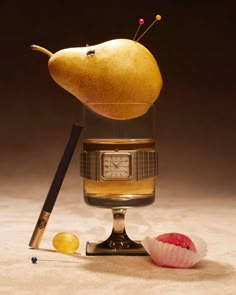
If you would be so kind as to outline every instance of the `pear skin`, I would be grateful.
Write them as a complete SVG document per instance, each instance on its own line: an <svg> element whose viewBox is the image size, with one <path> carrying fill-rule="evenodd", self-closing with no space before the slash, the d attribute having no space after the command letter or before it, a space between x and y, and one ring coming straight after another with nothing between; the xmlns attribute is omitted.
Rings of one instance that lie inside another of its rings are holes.
<svg viewBox="0 0 236 295"><path fill-rule="evenodd" d="M57 84L72 94L84 104L95 112L105 117L120 120L135 118L144 114L159 96L162 86L162 77L156 60L147 48L135 41L127 39L115 39L97 45L86 47L69 48L61 50L53 54L49 51L43 48L33 45L33 49L42 51L49 56L48 67L51 76Z"/></svg>

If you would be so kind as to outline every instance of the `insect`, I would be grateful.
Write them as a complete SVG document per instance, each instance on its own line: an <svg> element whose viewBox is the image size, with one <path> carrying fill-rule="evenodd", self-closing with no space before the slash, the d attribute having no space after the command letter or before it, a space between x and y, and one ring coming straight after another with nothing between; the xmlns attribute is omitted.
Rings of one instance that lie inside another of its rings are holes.
<svg viewBox="0 0 236 295"><path fill-rule="evenodd" d="M85 44L87 45L85 46L89 48L89 52L88 50L87 53L86 52L87 56L89 56L95 54L95 50L91 50L89 44Z"/></svg>
<svg viewBox="0 0 236 295"><path fill-rule="evenodd" d="M90 50L86 53L87 55L87 56L95 54L95 50Z"/></svg>

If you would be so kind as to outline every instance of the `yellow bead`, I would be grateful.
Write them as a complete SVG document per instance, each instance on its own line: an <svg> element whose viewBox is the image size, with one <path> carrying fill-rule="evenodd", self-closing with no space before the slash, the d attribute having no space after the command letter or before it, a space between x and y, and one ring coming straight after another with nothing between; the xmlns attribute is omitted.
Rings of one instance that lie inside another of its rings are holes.
<svg viewBox="0 0 236 295"><path fill-rule="evenodd" d="M161 20L161 16L160 15L156 15L156 19L157 21Z"/></svg>
<svg viewBox="0 0 236 295"><path fill-rule="evenodd" d="M53 237L52 243L54 247L58 252L67 253L72 253L76 251L79 247L79 240L76 235L73 234L68 232L61 232L57 234Z"/></svg>

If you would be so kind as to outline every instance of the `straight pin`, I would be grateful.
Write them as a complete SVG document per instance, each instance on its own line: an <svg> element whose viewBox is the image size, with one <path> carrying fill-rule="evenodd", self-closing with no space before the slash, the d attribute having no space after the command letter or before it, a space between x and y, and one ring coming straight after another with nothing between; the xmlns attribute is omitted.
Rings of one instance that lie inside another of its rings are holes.
<svg viewBox="0 0 236 295"><path fill-rule="evenodd" d="M136 41L138 42L148 31L156 22L161 20L161 16L160 15L156 15L155 19L151 24L143 33Z"/></svg>
<svg viewBox="0 0 236 295"><path fill-rule="evenodd" d="M139 21L139 25L138 28L133 38L133 40L135 40L138 33L140 29L140 28L144 23L144 19L139 19L138 23Z"/></svg>

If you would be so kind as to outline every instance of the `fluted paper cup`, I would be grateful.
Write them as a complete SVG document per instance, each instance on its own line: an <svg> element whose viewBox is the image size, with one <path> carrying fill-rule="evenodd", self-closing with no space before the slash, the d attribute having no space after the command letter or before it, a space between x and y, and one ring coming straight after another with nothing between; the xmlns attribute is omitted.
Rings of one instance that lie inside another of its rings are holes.
<svg viewBox="0 0 236 295"><path fill-rule="evenodd" d="M171 244L158 241L155 238L147 236L142 242L143 246L146 250L155 264L159 266L167 267L180 268L188 268L192 267L202 259L206 255L207 249L205 241L200 238L196 237L190 237L194 244L197 252Z"/></svg>

